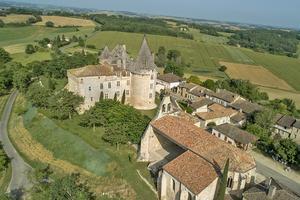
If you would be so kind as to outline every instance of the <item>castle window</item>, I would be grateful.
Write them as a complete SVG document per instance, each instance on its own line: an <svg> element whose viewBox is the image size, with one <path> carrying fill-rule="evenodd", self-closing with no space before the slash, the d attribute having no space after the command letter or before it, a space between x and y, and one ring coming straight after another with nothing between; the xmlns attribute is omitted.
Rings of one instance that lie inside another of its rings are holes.
<svg viewBox="0 0 300 200"><path fill-rule="evenodd" d="M90 101L93 101L93 97L89 98L92 100Z"/></svg>
<svg viewBox="0 0 300 200"><path fill-rule="evenodd" d="M153 89L153 84L150 84L150 89Z"/></svg>
<svg viewBox="0 0 300 200"><path fill-rule="evenodd" d="M104 98L107 99L108 99L108 94L106 93Z"/></svg>
<svg viewBox="0 0 300 200"><path fill-rule="evenodd" d="M126 95L129 95L129 90L126 90Z"/></svg>
<svg viewBox="0 0 300 200"><path fill-rule="evenodd" d="M91 91L91 86L89 86L88 90Z"/></svg>
<svg viewBox="0 0 300 200"><path fill-rule="evenodd" d="M117 81L117 86L120 86L120 81Z"/></svg>
<svg viewBox="0 0 300 200"><path fill-rule="evenodd" d="M221 136L221 134L219 132L218 135L219 139Z"/></svg>
<svg viewBox="0 0 300 200"><path fill-rule="evenodd" d="M116 94L117 97L121 96L120 95L120 91L117 91Z"/></svg>
<svg viewBox="0 0 300 200"><path fill-rule="evenodd" d="M103 83L100 83L100 89L103 89Z"/></svg>
<svg viewBox="0 0 300 200"><path fill-rule="evenodd" d="M224 140L227 141L227 136L225 136Z"/></svg>
<svg viewBox="0 0 300 200"><path fill-rule="evenodd" d="M152 93L150 93L149 96L149 98L152 98Z"/></svg>
<svg viewBox="0 0 300 200"><path fill-rule="evenodd" d="M154 75L152 73L151 78L152 81L154 79Z"/></svg>
<svg viewBox="0 0 300 200"><path fill-rule="evenodd" d="M130 80L127 80L127 84L129 87L130 83Z"/></svg>
<svg viewBox="0 0 300 200"><path fill-rule="evenodd" d="M108 88L111 88L111 82L108 83Z"/></svg>

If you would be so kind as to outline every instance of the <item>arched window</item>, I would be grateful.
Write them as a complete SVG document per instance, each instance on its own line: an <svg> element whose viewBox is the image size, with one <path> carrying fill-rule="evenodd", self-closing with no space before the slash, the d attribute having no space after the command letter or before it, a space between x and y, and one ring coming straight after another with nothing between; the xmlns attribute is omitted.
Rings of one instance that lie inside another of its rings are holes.
<svg viewBox="0 0 300 200"><path fill-rule="evenodd" d="M188 192L188 200L192 200L192 194Z"/></svg>
<svg viewBox="0 0 300 200"><path fill-rule="evenodd" d="M232 176L231 178L230 176L227 180L227 186L228 188L232 188L233 180Z"/></svg>
<svg viewBox="0 0 300 200"><path fill-rule="evenodd" d="M175 190L176 184L174 180L172 178L172 188L175 193Z"/></svg>
<svg viewBox="0 0 300 200"><path fill-rule="evenodd" d="M167 109L168 112L171 111L171 103L169 103Z"/></svg>
<svg viewBox="0 0 300 200"><path fill-rule="evenodd" d="M163 113L166 112L166 105L164 104L163 103L162 110Z"/></svg>

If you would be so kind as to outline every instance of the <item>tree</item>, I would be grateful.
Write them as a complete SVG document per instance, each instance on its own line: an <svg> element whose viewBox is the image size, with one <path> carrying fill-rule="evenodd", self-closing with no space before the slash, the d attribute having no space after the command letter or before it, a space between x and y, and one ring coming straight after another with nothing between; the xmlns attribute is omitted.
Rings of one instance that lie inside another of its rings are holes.
<svg viewBox="0 0 300 200"><path fill-rule="evenodd" d="M102 90L100 93L99 101L102 101L104 98L104 94Z"/></svg>
<svg viewBox="0 0 300 200"><path fill-rule="evenodd" d="M289 163L296 163L298 151L297 145L292 139L286 138L288 139L283 139L279 141L280 142L274 144L274 147L276 154L280 156L281 158Z"/></svg>
<svg viewBox="0 0 300 200"><path fill-rule="evenodd" d="M3 20L0 19L0 28L4 27L5 26L5 22L4 24Z"/></svg>
<svg viewBox="0 0 300 200"><path fill-rule="evenodd" d="M125 91L124 89L122 96L121 103L124 104L125 104L126 96L125 95Z"/></svg>
<svg viewBox="0 0 300 200"><path fill-rule="evenodd" d="M63 120L68 118L71 119L73 115L77 113L77 108L83 103L84 99L83 97L76 95L69 91L65 90L64 90L54 95L49 98L49 107L53 117L59 119Z"/></svg>
<svg viewBox="0 0 300 200"><path fill-rule="evenodd" d="M35 183L33 188L31 191L31 196L35 199L47 199L68 200L74 199L79 200L95 200L95 196L90 190L89 186L84 182L80 179L80 174L72 174L53 181L43 182L39 181Z"/></svg>
<svg viewBox="0 0 300 200"><path fill-rule="evenodd" d="M114 94L114 99L112 100L117 101L117 93Z"/></svg>
<svg viewBox="0 0 300 200"><path fill-rule="evenodd" d="M167 58L166 55L166 51L165 47L161 46L160 46L158 50L158 53L156 55L156 65L159 67L165 67L166 62Z"/></svg>
<svg viewBox="0 0 300 200"><path fill-rule="evenodd" d="M30 85L26 94L27 98L31 101L33 105L42 108L48 108L49 106L49 101L48 101L50 96L52 95L50 91L42 86L38 83L35 83Z"/></svg>
<svg viewBox="0 0 300 200"><path fill-rule="evenodd" d="M9 69L2 69L4 70L0 71L0 95L3 95L8 93L13 86L13 70ZM1 69L1 65L0 67Z"/></svg>
<svg viewBox="0 0 300 200"><path fill-rule="evenodd" d="M51 21L47 21L45 24L46 27L54 27L54 23Z"/></svg>
<svg viewBox="0 0 300 200"><path fill-rule="evenodd" d="M28 44L26 47L25 52L27 54L32 54L36 52L36 50L32 44Z"/></svg>
<svg viewBox="0 0 300 200"><path fill-rule="evenodd" d="M30 72L29 72L24 68L22 68L20 69L14 73L13 80L14 86L21 92L26 92L27 89L31 81L31 76Z"/></svg>
<svg viewBox="0 0 300 200"><path fill-rule="evenodd" d="M11 58L9 53L2 48L0 48L0 63L6 63L12 60L12 58Z"/></svg>
<svg viewBox="0 0 300 200"><path fill-rule="evenodd" d="M229 169L229 159L227 159L223 172L221 178L218 191L217 195L215 199L218 200L223 200L225 199L225 195L227 186L228 173Z"/></svg>
<svg viewBox="0 0 300 200"><path fill-rule="evenodd" d="M0 142L0 171L2 171L6 169L8 167L9 159L5 152L3 148L3 146Z"/></svg>
<svg viewBox="0 0 300 200"><path fill-rule="evenodd" d="M224 72L228 69L227 68L225 65L221 65L223 66L220 66L219 71Z"/></svg>
<svg viewBox="0 0 300 200"><path fill-rule="evenodd" d="M215 90L216 88L215 82L213 80L209 79L207 79L207 80L203 82L202 86L203 86L211 90Z"/></svg>
<svg viewBox="0 0 300 200"><path fill-rule="evenodd" d="M56 83L52 80L53 79L49 77L48 80L48 88L53 91L55 90L56 86L55 87Z"/></svg>
<svg viewBox="0 0 300 200"><path fill-rule="evenodd" d="M191 83L196 83L194 84L202 85L202 82L198 76L191 75L188 79L187 81Z"/></svg>
<svg viewBox="0 0 300 200"><path fill-rule="evenodd" d="M183 67L182 67L178 64L176 62L170 61L169 62L168 61L164 70L164 73L172 73L177 75L181 77L183 77L184 74Z"/></svg>
<svg viewBox="0 0 300 200"><path fill-rule="evenodd" d="M273 127L274 123L275 112L273 110L269 109L265 109L261 111L254 114L254 123L266 130L270 130Z"/></svg>
<svg viewBox="0 0 300 200"><path fill-rule="evenodd" d="M85 45L85 43L84 38L83 40L80 36L78 39L78 44L80 47L84 47Z"/></svg>
<svg viewBox="0 0 300 200"><path fill-rule="evenodd" d="M167 54L167 58L171 61L178 63L176 64L181 64L181 55L180 51L176 50L169 50Z"/></svg>

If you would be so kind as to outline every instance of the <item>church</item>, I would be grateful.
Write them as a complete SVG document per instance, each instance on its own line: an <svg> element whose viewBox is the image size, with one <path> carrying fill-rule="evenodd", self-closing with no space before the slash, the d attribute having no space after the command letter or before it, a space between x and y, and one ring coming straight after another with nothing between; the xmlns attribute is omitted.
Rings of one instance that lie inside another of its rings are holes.
<svg viewBox="0 0 300 200"><path fill-rule="evenodd" d="M78 95L84 97L84 102L81 108L82 112L91 108L97 102L101 99L116 99L120 101L124 98L126 104L128 104L140 110L150 110L156 108L155 99L155 91L157 75L156 66L154 62L154 56L151 52L146 38L144 36L140 50L136 59L131 58L127 53L125 45L117 45L111 52L106 45L99 57L99 64L95 65L90 65L80 68L71 69L67 71L68 81L68 90Z"/></svg>

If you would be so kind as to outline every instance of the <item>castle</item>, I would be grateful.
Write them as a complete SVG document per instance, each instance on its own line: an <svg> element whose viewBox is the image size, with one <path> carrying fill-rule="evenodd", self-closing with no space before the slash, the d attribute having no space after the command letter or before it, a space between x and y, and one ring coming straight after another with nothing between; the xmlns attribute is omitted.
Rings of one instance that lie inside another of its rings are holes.
<svg viewBox="0 0 300 200"><path fill-rule="evenodd" d="M135 60L128 56L125 45L118 45L110 52L107 46L106 46L99 57L99 65L90 65L80 68L71 69L67 71L68 81L68 90L80 96L84 97L84 102L80 109L83 111L88 110L98 102L101 98L106 99L116 99L120 102L125 97L125 103L131 105L137 109L146 110L150 110L156 108L155 99L155 91L157 75L156 66L154 62L154 57L152 54L147 42L146 37L144 37L137 59Z"/></svg>

